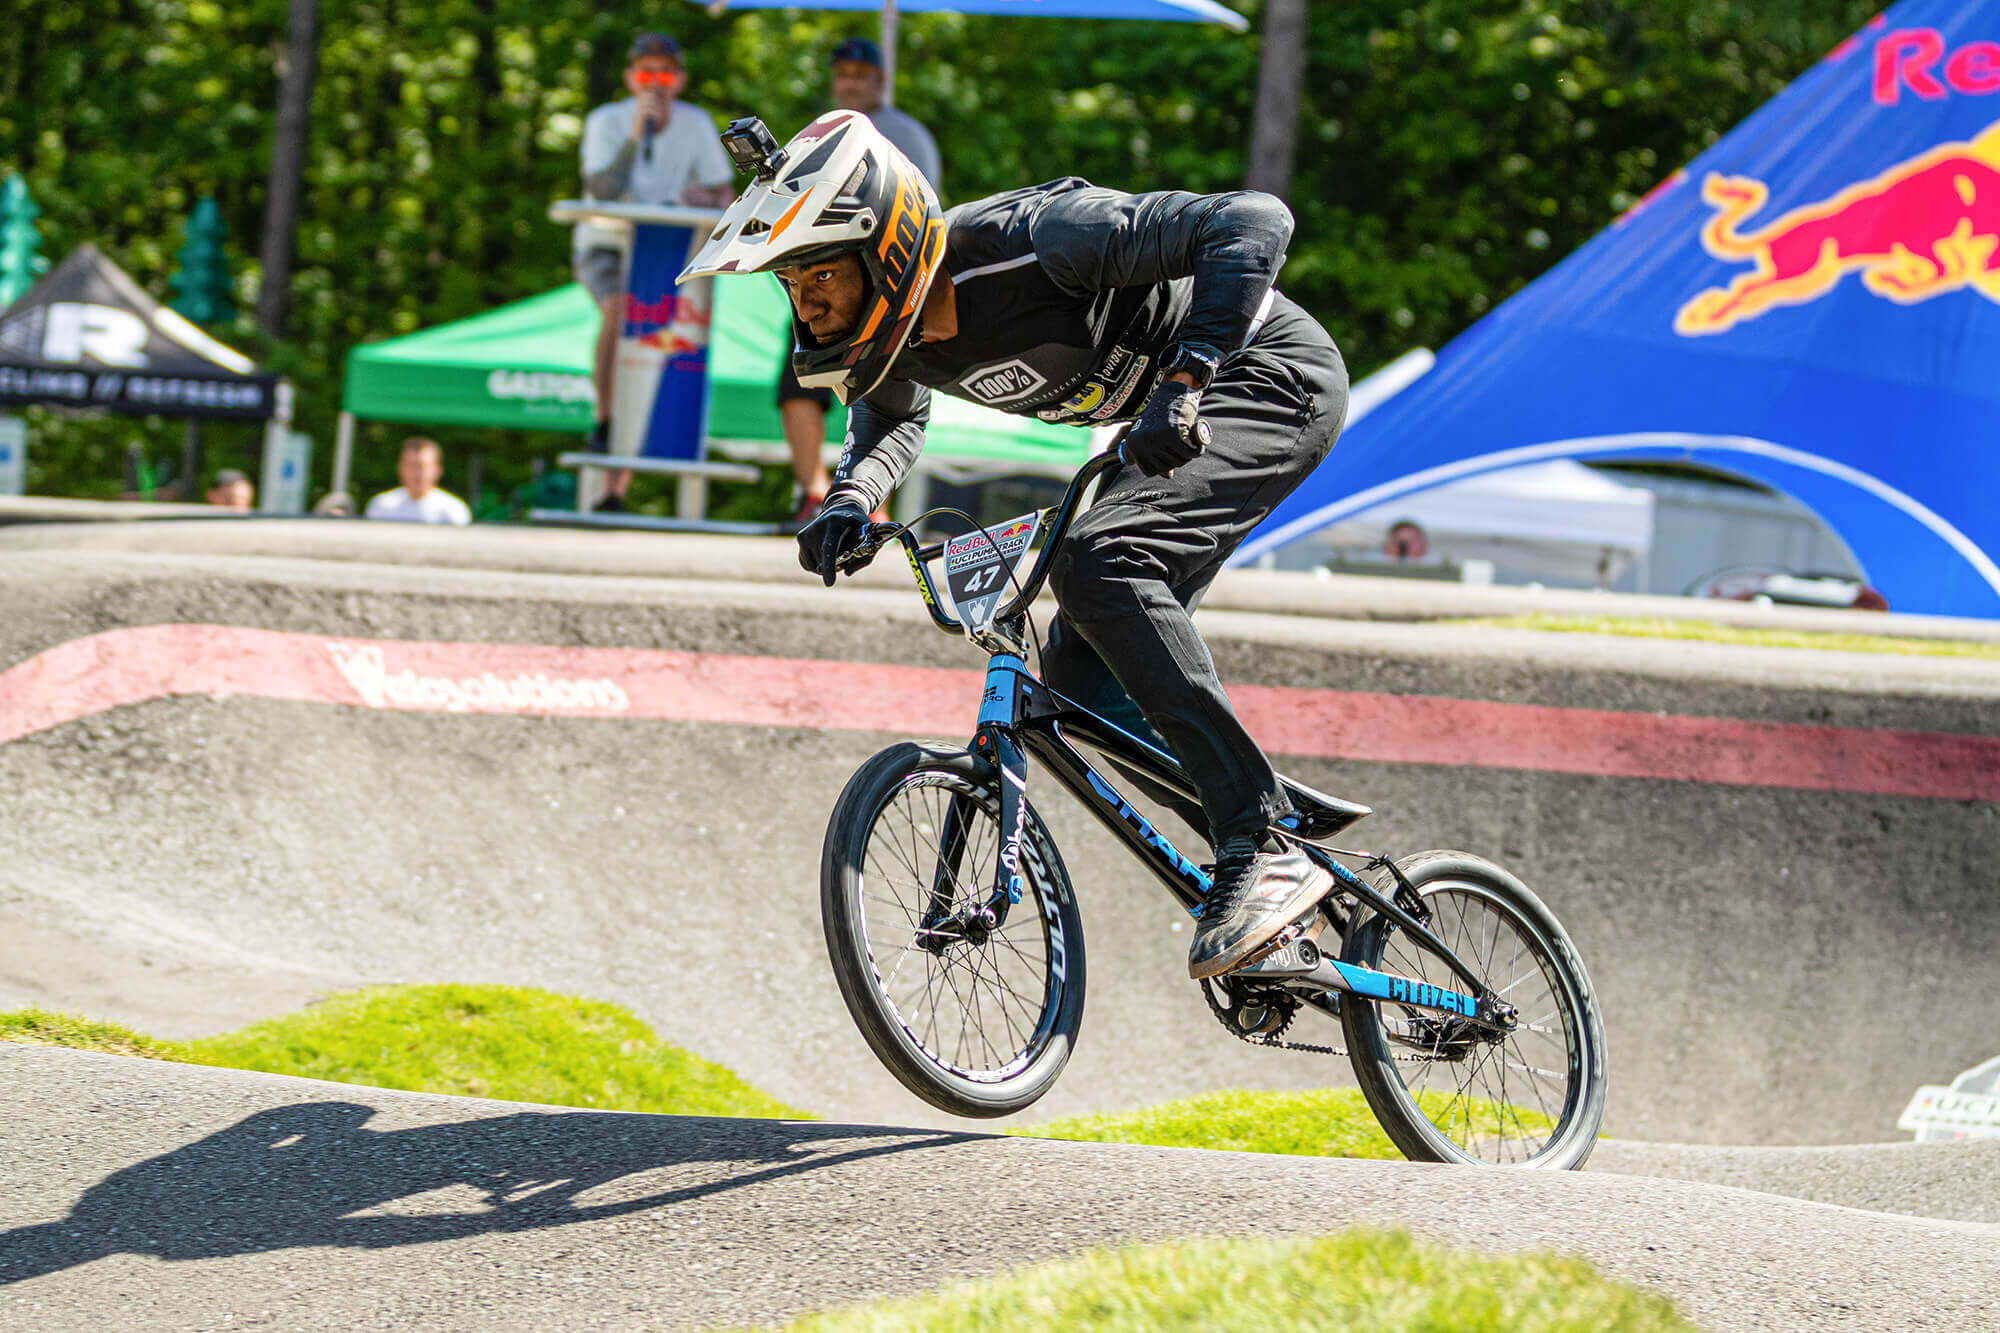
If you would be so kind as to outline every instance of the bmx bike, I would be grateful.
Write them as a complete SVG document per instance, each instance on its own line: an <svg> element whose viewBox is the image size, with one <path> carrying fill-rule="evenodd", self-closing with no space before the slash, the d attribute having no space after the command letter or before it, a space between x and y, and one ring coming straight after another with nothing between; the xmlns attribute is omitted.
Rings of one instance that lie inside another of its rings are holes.
<svg viewBox="0 0 2000 1333"><path fill-rule="evenodd" d="M1211 884L1210 869L1187 856L1077 748L1078 741L1159 799L1199 800L1176 757L1051 689L1028 669L1029 613L1090 483L1118 459L1107 452L1078 471L1058 506L926 546L903 524L871 524L841 567L858 570L892 540L902 544L933 624L986 650L989 660L972 743L902 742L873 755L848 781L830 818L822 859L821 907L830 960L848 1010L877 1057L912 1092L943 1111L974 1118L1006 1115L1030 1106L1052 1086L1075 1048L1086 992L1086 956L1078 898L1055 841L1027 797L1030 763L1052 775L1197 919ZM1201 984L1213 1015L1235 1036L1255 1044L1347 1056L1366 1100L1392 1142L1411 1160L1576 1169L1590 1155L1602 1117L1606 1074L1602 1020L1591 982L1566 932L1539 898L1507 870L1467 852L1431 851L1401 858L1333 846L1331 840L1371 810L1283 779L1297 813L1278 830L1334 875L1334 888L1246 966ZM1286 1041L1294 1018L1308 1011L1338 1021L1345 1047ZM1047 537L1025 580L1016 577L1043 527ZM929 565L941 559L948 610Z"/></svg>

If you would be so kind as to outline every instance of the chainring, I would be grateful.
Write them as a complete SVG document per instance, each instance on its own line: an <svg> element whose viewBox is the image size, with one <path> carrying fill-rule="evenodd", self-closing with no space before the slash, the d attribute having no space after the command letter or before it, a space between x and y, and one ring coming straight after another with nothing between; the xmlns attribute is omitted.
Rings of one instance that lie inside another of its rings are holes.
<svg viewBox="0 0 2000 1333"><path fill-rule="evenodd" d="M1226 1029L1246 1042L1258 1045L1286 1045L1279 1040L1296 1016L1301 1003L1294 997L1272 987L1243 988L1233 985L1229 976L1201 980L1200 986L1211 1012Z"/></svg>

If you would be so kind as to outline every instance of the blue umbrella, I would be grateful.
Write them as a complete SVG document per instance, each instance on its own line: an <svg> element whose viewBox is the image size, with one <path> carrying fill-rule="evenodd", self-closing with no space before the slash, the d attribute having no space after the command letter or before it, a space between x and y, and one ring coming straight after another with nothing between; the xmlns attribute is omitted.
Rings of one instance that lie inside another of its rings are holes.
<svg viewBox="0 0 2000 1333"><path fill-rule="evenodd" d="M1239 32L1248 27L1246 18L1214 0L706 0L712 14L732 9L803 8L831 10L880 11L886 86L893 87L898 12L940 12L1104 19L1127 19L1219 23Z"/></svg>

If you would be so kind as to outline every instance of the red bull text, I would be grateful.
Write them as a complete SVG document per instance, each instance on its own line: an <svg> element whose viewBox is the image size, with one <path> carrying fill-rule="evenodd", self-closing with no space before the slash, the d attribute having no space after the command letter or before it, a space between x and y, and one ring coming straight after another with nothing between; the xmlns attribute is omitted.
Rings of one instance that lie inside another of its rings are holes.
<svg viewBox="0 0 2000 1333"><path fill-rule="evenodd" d="M1750 232L1739 230L1770 198L1765 181L1711 173L1702 184L1703 200L1717 210L1700 232L1704 248L1718 259L1749 262L1754 266L1724 287L1705 289L1679 308L1674 329L1684 336L1719 334L1778 307L1807 304L1829 294L1846 275L1858 273L1866 291L1905 306L1966 289L2000 303L2000 120L1968 142L1947 142L1842 190L1829 199L1799 207Z"/></svg>
<svg viewBox="0 0 2000 1333"><path fill-rule="evenodd" d="M1873 100L1881 106L1895 106L1905 91L1923 100L1938 101L1952 95L1982 96L2000 93L2000 41L1975 40L1950 49L1943 34L1932 28L1914 28L1885 33L1874 45Z"/></svg>

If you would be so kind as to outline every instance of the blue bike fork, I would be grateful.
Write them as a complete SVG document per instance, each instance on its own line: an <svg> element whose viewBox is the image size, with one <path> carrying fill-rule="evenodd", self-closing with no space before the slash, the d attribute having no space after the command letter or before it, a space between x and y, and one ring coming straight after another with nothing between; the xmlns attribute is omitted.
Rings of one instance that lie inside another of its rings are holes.
<svg viewBox="0 0 2000 1333"><path fill-rule="evenodd" d="M1016 675L1026 669L1022 659L1008 654L995 654L990 661L978 719L977 742L988 753L1000 771L1000 850L994 873L994 903L1004 894L1009 906L1020 903L1025 886L1019 870L1025 821L1026 757L1009 730L1015 721Z"/></svg>

